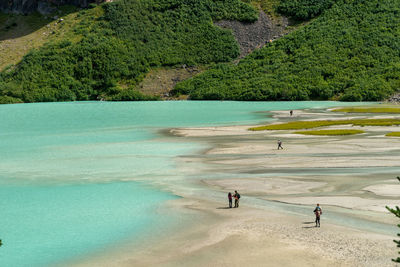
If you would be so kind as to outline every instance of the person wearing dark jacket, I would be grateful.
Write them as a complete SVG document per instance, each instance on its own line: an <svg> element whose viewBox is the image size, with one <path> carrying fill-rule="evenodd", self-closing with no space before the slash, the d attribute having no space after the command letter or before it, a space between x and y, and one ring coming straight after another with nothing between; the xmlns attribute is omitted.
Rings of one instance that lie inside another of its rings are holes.
<svg viewBox="0 0 400 267"><path fill-rule="evenodd" d="M280 150L278 149L283 149L282 145L282 141L280 140L278 140L277 144L278 142L278 148L276 149Z"/></svg>
<svg viewBox="0 0 400 267"><path fill-rule="evenodd" d="M315 221L316 225L315 227L320 227L320 217L322 213L322 209L320 207L318 203L315 209L314 208L314 213L316 217Z"/></svg>
<svg viewBox="0 0 400 267"><path fill-rule="evenodd" d="M238 208L239 207L239 203L240 195L235 189L235 194L233 196L235 199L235 206L233 207Z"/></svg>
<svg viewBox="0 0 400 267"><path fill-rule="evenodd" d="M232 195L230 191L228 194L229 208L232 208Z"/></svg>

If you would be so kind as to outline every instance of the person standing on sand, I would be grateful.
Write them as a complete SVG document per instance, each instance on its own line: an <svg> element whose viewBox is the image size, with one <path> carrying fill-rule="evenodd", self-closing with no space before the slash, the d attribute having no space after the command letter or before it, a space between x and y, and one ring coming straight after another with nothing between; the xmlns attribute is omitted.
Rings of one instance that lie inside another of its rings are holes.
<svg viewBox="0 0 400 267"><path fill-rule="evenodd" d="M316 217L315 224L316 222L316 227L320 227L320 217L322 213L322 210L320 206L319 205L318 203L315 209L314 208L314 213Z"/></svg>
<svg viewBox="0 0 400 267"><path fill-rule="evenodd" d="M240 195L235 189L235 194L233 196L235 199L235 206L233 207L238 208L239 207L239 203Z"/></svg>
<svg viewBox="0 0 400 267"><path fill-rule="evenodd" d="M293 110L290 110L290 116L294 115L293 114Z"/></svg>
<svg viewBox="0 0 400 267"><path fill-rule="evenodd" d="M280 140L278 140L277 144L278 142L278 150L281 149L283 149L282 145L282 141Z"/></svg>
<svg viewBox="0 0 400 267"><path fill-rule="evenodd" d="M230 191L228 194L229 206L229 208L232 208L232 195Z"/></svg>

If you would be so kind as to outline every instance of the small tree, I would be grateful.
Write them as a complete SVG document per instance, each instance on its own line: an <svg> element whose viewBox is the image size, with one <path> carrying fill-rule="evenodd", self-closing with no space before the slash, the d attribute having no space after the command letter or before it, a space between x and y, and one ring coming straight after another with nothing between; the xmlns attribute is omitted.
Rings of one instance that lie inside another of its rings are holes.
<svg viewBox="0 0 400 267"><path fill-rule="evenodd" d="M400 209L397 205L394 209L387 207L386 208L397 217L400 218ZM400 248L400 240L394 240L394 242L398 245L396 246ZM397 259L391 259L395 262L400 263L400 257L397 257ZM400 181L400 177L398 175L397 179ZM396 225L400 228L400 224ZM396 235L400 237L400 233L398 234ZM400 252L399 253L400 255Z"/></svg>

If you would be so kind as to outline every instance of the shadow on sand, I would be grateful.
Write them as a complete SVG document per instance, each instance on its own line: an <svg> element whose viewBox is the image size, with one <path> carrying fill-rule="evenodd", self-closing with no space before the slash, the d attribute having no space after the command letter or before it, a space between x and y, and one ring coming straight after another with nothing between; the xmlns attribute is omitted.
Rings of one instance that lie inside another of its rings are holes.
<svg viewBox="0 0 400 267"><path fill-rule="evenodd" d="M307 229L312 228L316 228L316 226L314 225L312 226L304 226L301 228ZM315 222L313 221L311 222L302 222L303 225L315 224Z"/></svg>
<svg viewBox="0 0 400 267"><path fill-rule="evenodd" d="M215 209L231 209L228 207L218 207Z"/></svg>

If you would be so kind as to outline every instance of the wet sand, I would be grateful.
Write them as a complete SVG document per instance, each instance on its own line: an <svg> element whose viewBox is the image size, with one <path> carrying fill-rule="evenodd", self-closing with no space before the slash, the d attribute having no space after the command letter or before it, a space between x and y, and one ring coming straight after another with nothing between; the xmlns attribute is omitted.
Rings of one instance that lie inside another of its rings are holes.
<svg viewBox="0 0 400 267"><path fill-rule="evenodd" d="M140 247L127 246L105 254L97 255L91 260L79 262L77 266L294 266L394 266L390 259L396 257L397 252L394 242L397 219L385 210L386 205L392 206L400 204L400 190L396 175L400 167L400 139L384 137L385 132L399 131L400 127L359 127L343 126L335 128L363 129L365 134L340 137L311 136L295 135L288 131L273 131L253 132L246 130L251 126L232 126L199 128L172 129L171 133L181 137L208 143L210 148L202 154L177 159L182 171L188 171L188 164L198 164L202 169L198 180L183 181L176 185L163 185L181 198L170 202L166 209L171 212L185 212L194 219L172 234ZM333 119L371 117L393 117L386 115L350 115L325 111L295 111L295 117L288 117L287 111L274 113L274 118L280 121L303 119ZM237 190L242 194L240 209L230 209L226 207L226 192ZM313 205L320 203L323 209L321 228L314 228ZM276 139L283 140L283 150L276 150ZM192 170L192 175L196 176L196 170Z"/></svg>

